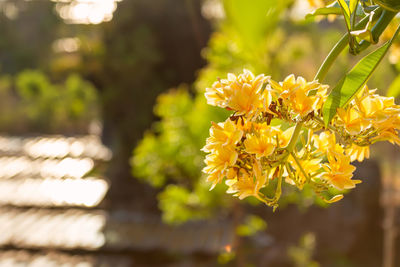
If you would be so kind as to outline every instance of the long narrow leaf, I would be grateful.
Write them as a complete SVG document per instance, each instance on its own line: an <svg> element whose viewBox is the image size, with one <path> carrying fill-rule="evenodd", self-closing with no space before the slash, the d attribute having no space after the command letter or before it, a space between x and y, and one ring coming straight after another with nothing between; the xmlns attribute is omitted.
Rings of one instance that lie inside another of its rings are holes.
<svg viewBox="0 0 400 267"><path fill-rule="evenodd" d="M323 116L325 124L328 125L336 113L338 108L346 106L366 83L369 79L387 52L393 41L393 40L397 35L400 29L400 25L395 34L391 40L386 43L376 50L369 54L359 61L355 67L335 86L325 102L323 109Z"/></svg>
<svg viewBox="0 0 400 267"><path fill-rule="evenodd" d="M339 4L340 5L347 16L350 16L350 10L348 5L345 0L337 0Z"/></svg>
<svg viewBox="0 0 400 267"><path fill-rule="evenodd" d="M340 5L336 2L335 2L327 6L319 8L306 15L305 19L309 19L317 16L336 15L343 15L342 9ZM362 9L361 5L357 4L356 7L355 11L353 13L358 16L365 16L365 14ZM345 2L350 5L350 1L346 0Z"/></svg>
<svg viewBox="0 0 400 267"><path fill-rule="evenodd" d="M342 13L341 8L339 7L322 7L324 8L319 8L310 13L306 15L306 19L308 19L316 16L325 15L341 15Z"/></svg>
<svg viewBox="0 0 400 267"><path fill-rule="evenodd" d="M344 17L348 31L350 32L351 28L350 17L350 10L348 5L345 0L337 0L341 8L342 8Z"/></svg>
<svg viewBox="0 0 400 267"><path fill-rule="evenodd" d="M358 0L350 0L349 6L350 18L351 25L350 28L351 32L354 28L354 26L356 21L357 11L356 13L358 2Z"/></svg>
<svg viewBox="0 0 400 267"><path fill-rule="evenodd" d="M350 0L349 5L349 10L351 14L355 12L358 4L358 0Z"/></svg>

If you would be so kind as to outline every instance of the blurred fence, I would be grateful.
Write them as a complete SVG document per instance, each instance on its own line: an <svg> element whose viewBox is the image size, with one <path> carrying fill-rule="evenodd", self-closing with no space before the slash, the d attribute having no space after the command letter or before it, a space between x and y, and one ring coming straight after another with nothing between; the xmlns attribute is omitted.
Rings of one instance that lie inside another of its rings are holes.
<svg viewBox="0 0 400 267"><path fill-rule="evenodd" d="M196 253L217 254L233 241L234 232L233 225L227 221L194 222L179 226L170 226L163 224L158 215L147 215L129 210L107 210L102 204L111 183L107 178L103 177L104 163L111 159L111 151L103 145L97 135L75 137L53 136L44 136L24 138L18 137L0 136L0 266L77 266L81 267L94 266L136 266L137 253L146 253L156 251L166 254L191 254Z"/></svg>

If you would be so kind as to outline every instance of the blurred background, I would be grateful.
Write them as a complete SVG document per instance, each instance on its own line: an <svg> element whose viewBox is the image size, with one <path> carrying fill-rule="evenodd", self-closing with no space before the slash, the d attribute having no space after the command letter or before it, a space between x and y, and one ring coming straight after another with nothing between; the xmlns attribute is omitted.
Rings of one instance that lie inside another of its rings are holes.
<svg viewBox="0 0 400 267"><path fill-rule="evenodd" d="M370 159L357 164L356 178L364 181L341 201L328 207L307 188L300 192L289 187L284 191L279 209L275 212L251 198L240 201L225 193L225 185L218 185L212 192L201 173L204 155L199 149L204 145L212 121L223 121L229 115L226 111L206 105L203 91L219 77L224 78L228 72L239 73L246 67L255 73L265 73L277 81L292 73L312 79L323 59L345 30L343 21L337 17L304 19L306 14L325 4L320 0L0 0L0 266L246 266L347 267L354 266L389 267L400 266L400 239L397 235L400 224L400 159L398 149L390 146L376 146ZM369 83L371 88L378 88L380 93L396 97L400 92L400 41L394 46ZM332 86L357 60L344 52L325 81Z"/></svg>

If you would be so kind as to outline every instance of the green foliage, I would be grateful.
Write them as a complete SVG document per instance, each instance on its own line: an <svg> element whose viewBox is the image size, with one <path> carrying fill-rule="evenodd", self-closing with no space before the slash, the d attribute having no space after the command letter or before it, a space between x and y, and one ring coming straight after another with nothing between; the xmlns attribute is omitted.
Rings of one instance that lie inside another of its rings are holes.
<svg viewBox="0 0 400 267"><path fill-rule="evenodd" d="M343 14L341 6L337 1L336 1L331 4L324 7L318 8L310 13L306 15L306 19L310 19L315 17L318 16L337 15L341 15ZM352 6L347 10L348 12L349 10L351 14L356 14L357 16L361 16L365 15L362 9L361 5L358 4L358 1L343 1L346 3Z"/></svg>
<svg viewBox="0 0 400 267"><path fill-rule="evenodd" d="M289 247L288 251L288 255L289 257L292 261L294 265L292 266L301 267L316 267L320 266L316 261L312 260L313 253L315 249L316 245L316 239L315 234L311 233L307 233L301 238L299 243L297 246L293 246Z"/></svg>
<svg viewBox="0 0 400 267"><path fill-rule="evenodd" d="M160 121L154 125L153 132L147 132L141 143L136 148L132 162L134 169L134 175L147 180L151 185L159 187L165 185L168 179L184 182L189 182L197 179L201 169L203 155L199 152L207 135L207 130L209 126L209 119L217 121L226 116L225 112L215 112L214 109L209 109L204 100L198 98L193 100L188 91L184 87L159 96L157 103L154 109L157 116L160 117Z"/></svg>
<svg viewBox="0 0 400 267"><path fill-rule="evenodd" d="M156 115L160 117L160 121L153 126L153 132L147 132L135 151L131 161L133 167L133 175L157 187L165 186L169 181L181 185L167 185L159 195L160 207L163 211L163 218L170 223L179 223L191 219L203 218L210 215L209 209L222 204L223 197L220 190L216 190L210 193L208 185L204 185L204 177L199 179L202 167L203 155L200 151L208 132L209 120L220 121L226 116L226 112L209 107L203 98L193 99L186 88L182 87L165 94L160 95L154 110Z"/></svg>
<svg viewBox="0 0 400 267"><path fill-rule="evenodd" d="M399 12L400 10L400 2L399 4L398 0L374 0L376 3L389 10L395 12Z"/></svg>
<svg viewBox="0 0 400 267"><path fill-rule="evenodd" d="M224 1L227 18L221 22L219 31L214 33L204 54L209 65L202 70L195 84L196 94L194 98L186 87L181 87L159 96L154 112L160 119L144 137L135 150L131 162L134 176L162 189L159 195L159 206L163 213L164 220L170 223L180 223L190 219L199 219L213 215L213 211L230 205L231 197L222 192L226 190L224 186L218 186L213 191L209 191L209 184L205 184L205 179L201 172L203 165L204 154L199 150L204 146L211 120L217 122L224 120L230 112L207 105L204 96L204 88L209 87L216 77L223 77L228 72L237 72L246 67L259 72L272 70L276 70L277 66L272 67L272 58L270 54L279 49L282 39L276 28L282 13L290 1L257 1L250 5L242 1L234 1Z"/></svg>
<svg viewBox="0 0 400 267"><path fill-rule="evenodd" d="M277 24L278 23L282 12L287 8L288 4L293 1L287 0L271 0L267 1L261 0L253 0L251 4L245 1L239 0L225 0L224 3L227 19L227 24L236 29L237 33L243 38L250 47L256 46L257 43L265 41L265 33L267 33L269 29L275 29Z"/></svg>
<svg viewBox="0 0 400 267"><path fill-rule="evenodd" d="M308 14L306 16L307 19L313 18L317 16L336 15L341 15L342 13L341 8L337 6L336 5L338 3L334 3L336 4L334 5L319 8Z"/></svg>
<svg viewBox="0 0 400 267"><path fill-rule="evenodd" d="M265 230L267 226L266 222L261 218L257 216L253 215L248 215L245 219L244 223L238 226L236 230L237 234L241 236L250 236L256 234L257 232Z"/></svg>
<svg viewBox="0 0 400 267"><path fill-rule="evenodd" d="M339 0L337 1L341 7L346 24L347 29L350 31L351 29L351 24L350 20L351 12L349 7L345 0Z"/></svg>
<svg viewBox="0 0 400 267"><path fill-rule="evenodd" d="M27 70L18 74L14 79L9 76L4 76L0 78L0 94L4 102L0 110L0 130L17 133L24 132L61 133L61 132L78 133L86 133L88 125L91 121L98 118L97 93L94 87L89 83L83 80L77 75L72 75L68 76L64 83L59 84L51 83L45 74L37 70Z"/></svg>
<svg viewBox="0 0 400 267"><path fill-rule="evenodd" d="M346 106L354 97L358 91L362 89L386 54L388 50L391 45L393 40L397 36L397 32L392 40L387 42L382 46L366 56L362 59L360 61L332 90L327 100L324 105L323 110L324 119L326 126L330 122L336 113L337 109Z"/></svg>
<svg viewBox="0 0 400 267"><path fill-rule="evenodd" d="M195 184L195 188L190 190L180 185L171 184L167 185L163 191L158 196L160 208L164 211L163 216L164 221L171 224L179 224L190 220L203 219L212 216L214 211L222 206L227 206L228 204L223 202L225 192L219 188L214 192L210 193L208 184L203 180Z"/></svg>

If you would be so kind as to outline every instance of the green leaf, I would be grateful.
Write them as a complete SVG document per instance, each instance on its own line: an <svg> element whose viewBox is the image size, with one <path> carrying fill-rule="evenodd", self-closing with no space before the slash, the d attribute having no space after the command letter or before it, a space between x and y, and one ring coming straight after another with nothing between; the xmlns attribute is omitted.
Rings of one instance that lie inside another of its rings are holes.
<svg viewBox="0 0 400 267"><path fill-rule="evenodd" d="M306 19L312 18L316 16L323 15L341 15L342 13L341 9L340 7L332 6L331 7L327 6L328 7L319 8L310 13L306 15Z"/></svg>
<svg viewBox="0 0 400 267"><path fill-rule="evenodd" d="M305 18L308 19L313 18L317 16L336 15L342 15L343 13L340 5L336 2L333 3L325 7L319 8L308 14L307 14ZM356 7L355 11L355 15L360 16L364 16L365 14L361 6L357 4ZM349 3L351 3L347 0L344 2Z"/></svg>
<svg viewBox="0 0 400 267"><path fill-rule="evenodd" d="M351 27L350 20L350 10L348 5L345 0L337 0L341 8L342 8L344 17L348 31L350 31Z"/></svg>
<svg viewBox="0 0 400 267"><path fill-rule="evenodd" d="M335 86L325 102L323 109L323 116L325 124L328 125L336 113L338 108L346 106L366 83L369 79L387 52L393 41L393 40L397 35L400 29L400 26L396 32L392 39L386 43L376 50L369 54L359 61L355 67Z"/></svg>
<svg viewBox="0 0 400 267"><path fill-rule="evenodd" d="M356 22L357 10L358 0L350 0L349 4L350 18L350 24L351 22L350 30L353 30L354 27Z"/></svg>
<svg viewBox="0 0 400 267"><path fill-rule="evenodd" d="M349 5L349 9L351 10L349 10L352 15L354 12L355 12L359 1L357 0L350 0Z"/></svg>
<svg viewBox="0 0 400 267"><path fill-rule="evenodd" d="M398 97L400 94L400 74L392 83L389 88L387 94L387 96L392 97Z"/></svg>
<svg viewBox="0 0 400 267"><path fill-rule="evenodd" d="M350 10L348 5L345 0L337 0L339 4L342 8L344 12L347 16L350 16Z"/></svg>

